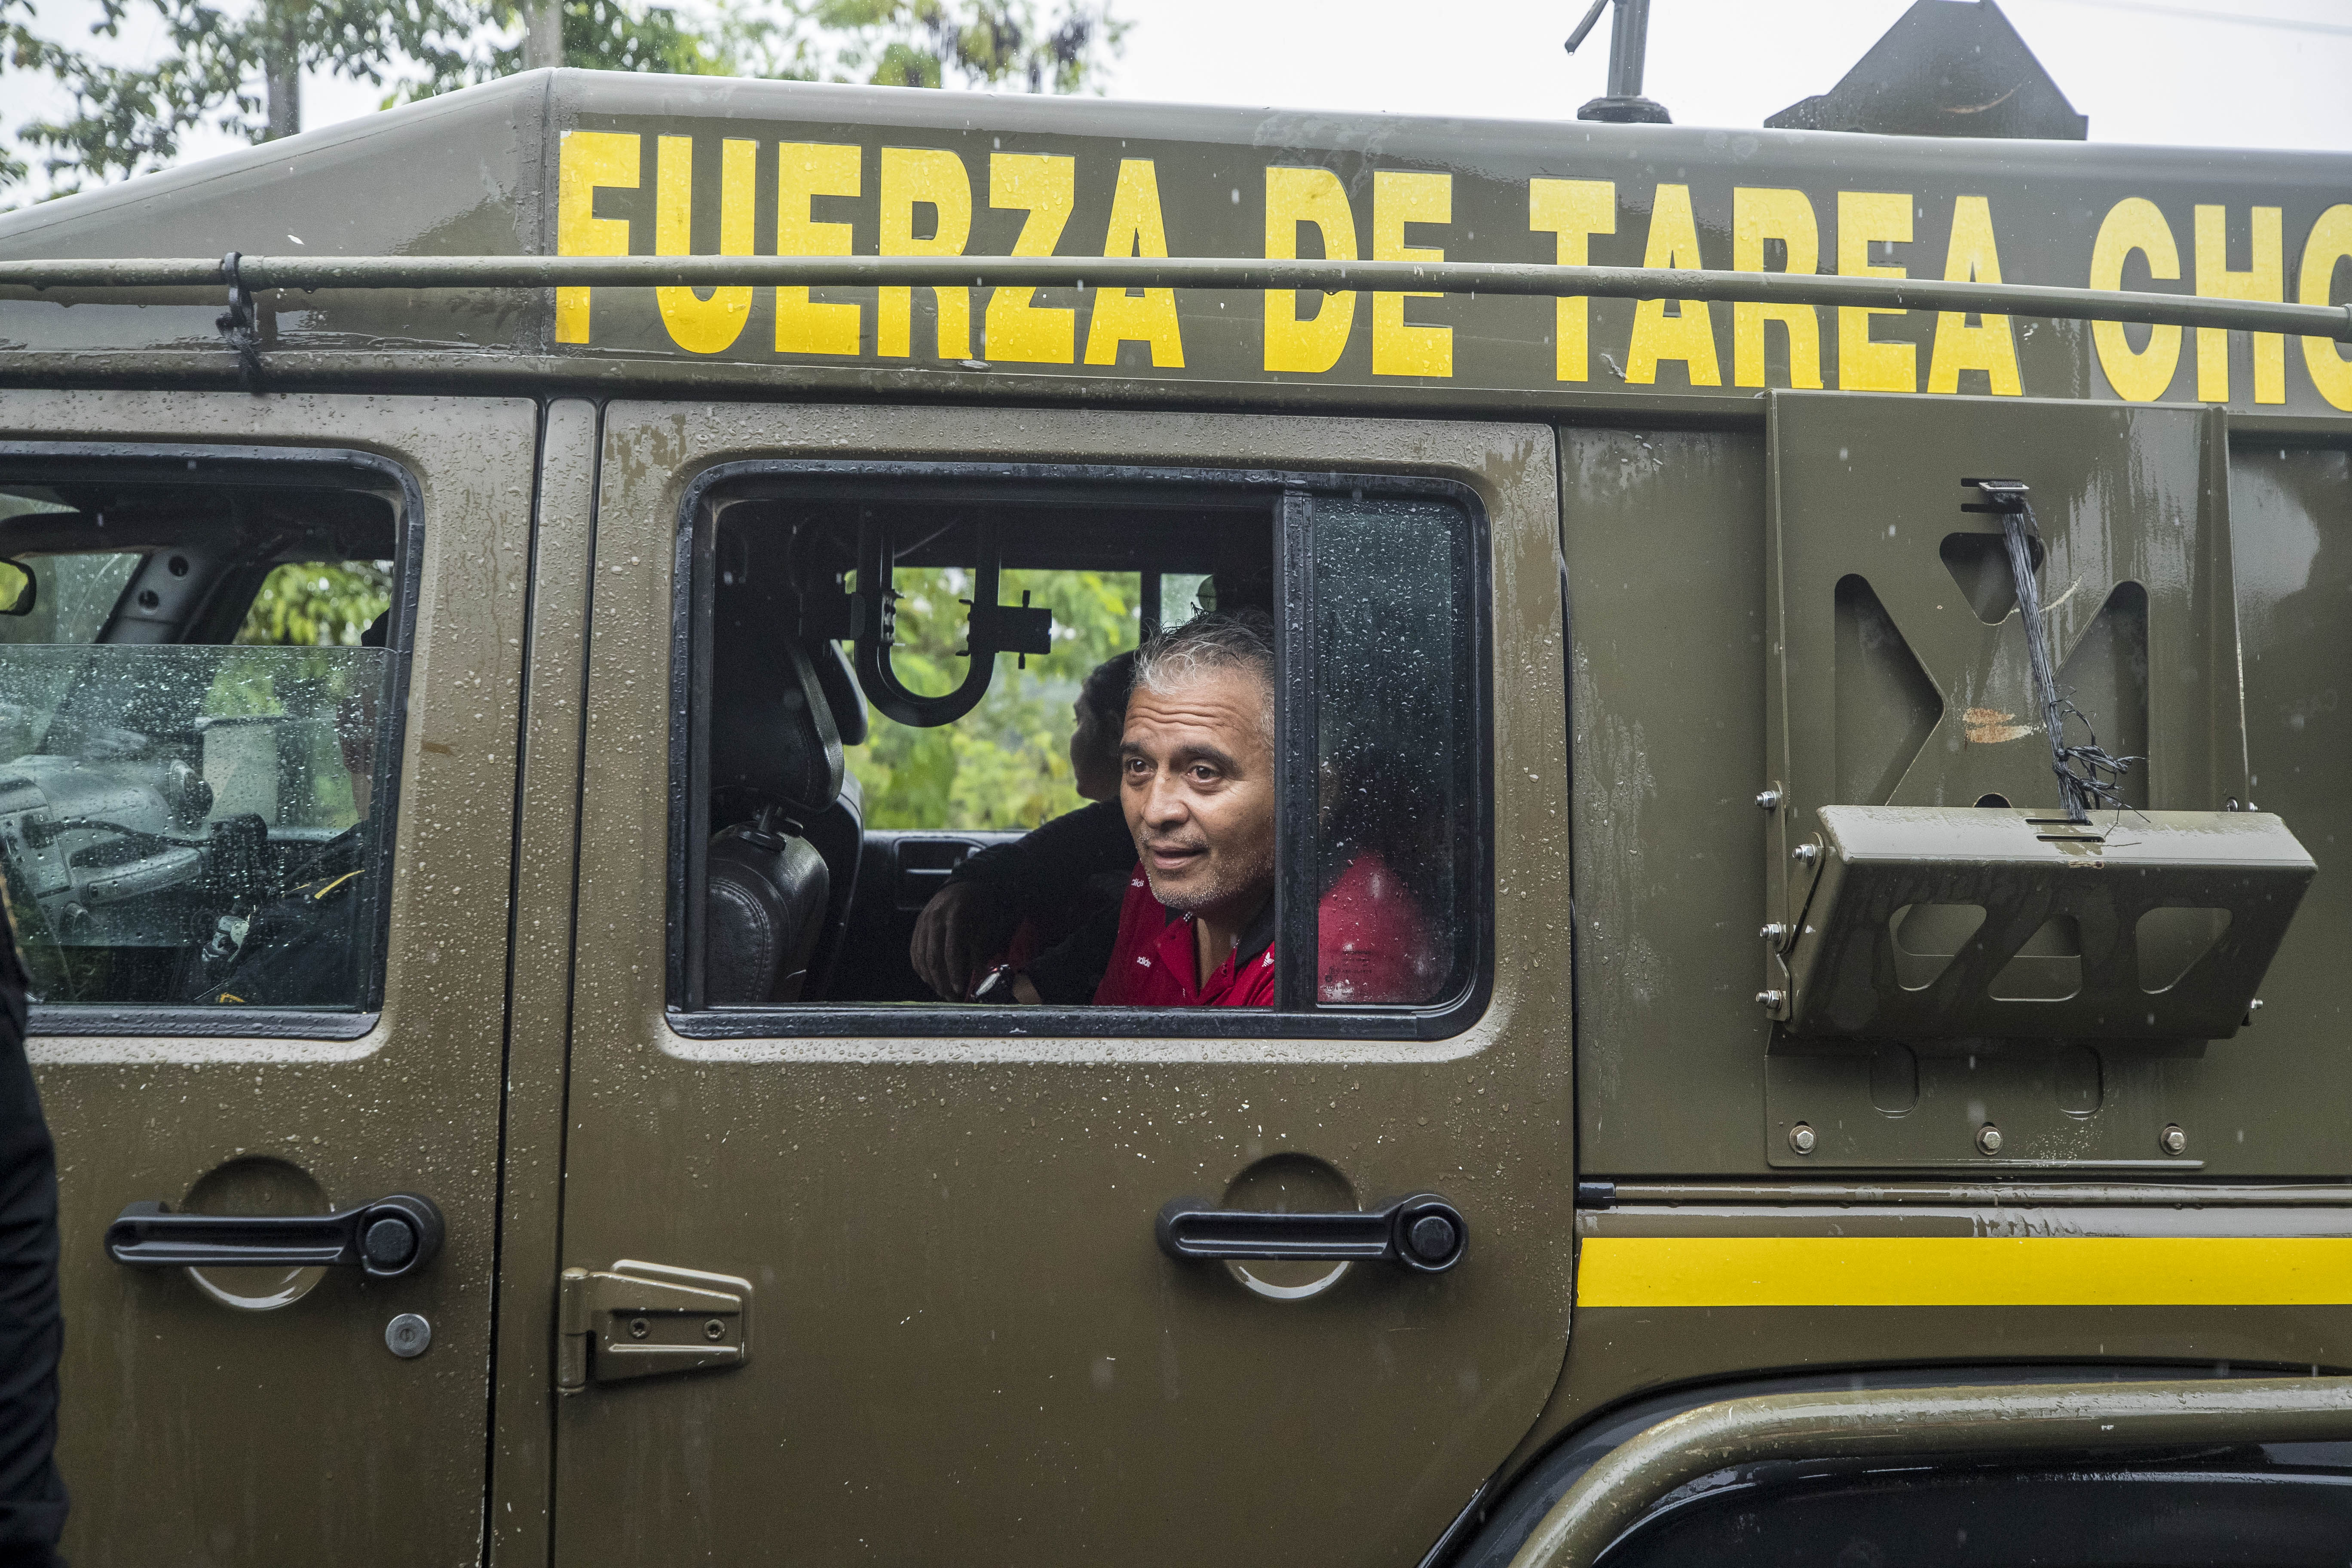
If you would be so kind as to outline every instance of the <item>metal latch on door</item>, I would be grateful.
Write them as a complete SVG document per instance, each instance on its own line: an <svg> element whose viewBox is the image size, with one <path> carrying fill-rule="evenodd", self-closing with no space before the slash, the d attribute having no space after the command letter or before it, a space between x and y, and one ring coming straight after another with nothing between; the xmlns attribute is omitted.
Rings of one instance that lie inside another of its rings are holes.
<svg viewBox="0 0 2352 1568"><path fill-rule="evenodd" d="M557 1388L562 1394L578 1393L590 1384L739 1366L748 1360L753 1287L742 1278L623 1259L604 1271L570 1268L560 1276Z"/></svg>

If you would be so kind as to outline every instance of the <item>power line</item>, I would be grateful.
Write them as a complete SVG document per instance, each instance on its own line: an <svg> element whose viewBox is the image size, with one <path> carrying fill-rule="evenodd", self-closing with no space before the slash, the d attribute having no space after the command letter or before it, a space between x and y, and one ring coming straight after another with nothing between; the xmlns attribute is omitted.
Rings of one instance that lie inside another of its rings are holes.
<svg viewBox="0 0 2352 1568"><path fill-rule="evenodd" d="M2059 2L2165 17L2206 21L2336 37L2352 37L2352 25L2320 22L2147 3L2144 0L2063 0Z"/></svg>

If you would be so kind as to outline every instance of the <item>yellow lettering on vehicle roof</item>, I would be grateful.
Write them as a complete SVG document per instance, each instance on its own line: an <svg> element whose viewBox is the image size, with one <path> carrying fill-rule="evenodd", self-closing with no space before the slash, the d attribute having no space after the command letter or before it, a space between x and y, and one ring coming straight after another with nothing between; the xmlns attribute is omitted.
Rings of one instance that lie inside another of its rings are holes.
<svg viewBox="0 0 2352 1568"><path fill-rule="evenodd" d="M969 241L972 213L971 181L961 155L950 150L884 147L879 154L879 254L886 256L952 256L964 254ZM936 311L935 349L938 359L958 361L971 358L970 290L963 287L935 286L932 289ZM886 357L911 357L912 289L887 286L877 290L877 353ZM932 210L932 234L926 238L914 234L916 207L928 205Z"/></svg>
<svg viewBox="0 0 2352 1568"><path fill-rule="evenodd" d="M1150 346L1152 368L1181 368L1184 363L1175 292L1171 289L1096 290L1085 356L1088 364L1116 364L1120 342L1141 342ZM1104 247L1106 257L1165 257L1169 255L1154 163L1150 160L1121 160Z"/></svg>
<svg viewBox="0 0 2352 1568"><path fill-rule="evenodd" d="M566 131L561 138L558 164L557 254L567 256L623 256L630 253L630 225L626 219L595 217L594 196L599 188L637 189L640 182L641 138L635 133ZM592 291L588 287L562 287L555 290L555 341L560 343L588 343L591 335Z"/></svg>
<svg viewBox="0 0 2352 1568"><path fill-rule="evenodd" d="M2352 205L2338 204L2326 210L2313 225L2302 254L2299 295L2301 303L2324 306L2332 303L2333 280L2338 265L2352 259ZM2316 390L2335 409L2352 409L2352 362L2347 362L2337 343L2326 338L2306 336L2301 341L2305 364Z"/></svg>
<svg viewBox="0 0 2352 1568"><path fill-rule="evenodd" d="M1733 193L1733 270L1766 271L1766 241L1780 239L1786 248L1785 273L1813 274L1819 267L1818 220L1810 199L1803 191L1793 189L1736 187ZM1790 387L1813 389L1822 387L1819 314L1811 305L1740 301L1733 303L1734 384L1749 387L1767 386L1766 325L1779 323L1786 332Z"/></svg>
<svg viewBox="0 0 2352 1568"><path fill-rule="evenodd" d="M852 226L845 222L818 222L813 216L813 200L819 196L856 196L862 193L861 148L853 144L786 142L780 145L776 254L780 256L847 256L852 254ZM813 303L808 287L779 287L776 292L775 349L780 353L857 355L861 349L862 307L856 302Z"/></svg>
<svg viewBox="0 0 2352 1568"><path fill-rule="evenodd" d="M1872 265L1867 258L1871 243L1909 243L1913 238L1914 198L1906 194L1840 191L1839 195L1838 273L1846 276L1906 277L1908 269L1899 265ZM1906 342L1881 343L1871 339L1871 319L1877 315L1904 315L1902 310L1881 308L1841 307L1838 312L1839 388L1849 391L1916 392L1916 346Z"/></svg>
<svg viewBox="0 0 2352 1568"><path fill-rule="evenodd" d="M1303 224L1318 230L1325 259L1349 261L1358 259L1357 236L1347 194L1335 174L1328 169L1270 166L1265 171L1265 257L1287 260L1297 256L1297 230ZM1334 368L1345 349L1352 328L1357 295L1351 290L1318 295L1316 315L1302 320L1297 313L1299 290L1284 289L1265 290L1263 363L1268 372L1323 373Z"/></svg>
<svg viewBox="0 0 2352 1568"><path fill-rule="evenodd" d="M1452 222L1452 174L1384 170L1374 172L1373 259L1387 261L1444 261L1444 248L1405 246L1403 231L1406 224L1444 224ZM1440 292L1374 293L1371 314L1372 372L1375 375L1451 376L1453 330L1450 326L1408 324L1404 319L1404 300L1409 298L1442 299Z"/></svg>
<svg viewBox="0 0 2352 1568"><path fill-rule="evenodd" d="M2129 197L2116 203L2105 215L2095 241L2087 285L2093 289L2121 290L2126 262L2135 250L2145 256L2151 279L2178 279L2181 273L2176 239L2159 207L2145 197ZM2125 322L2097 321L2093 324L2093 339L2101 369L2116 395L2131 402L2151 402L2164 395L2176 374L2183 336L2179 325L2150 325L2144 349L2133 350Z"/></svg>
<svg viewBox="0 0 2352 1568"><path fill-rule="evenodd" d="M1075 205L1075 159L1066 156L995 153L990 162L990 206L1000 209L1026 209L1028 215L1010 253L1014 256L1053 256ZM1069 363L1075 359L1075 309L1035 306L1034 287L996 288L990 300L985 317L986 358L998 362Z"/></svg>
<svg viewBox="0 0 2352 1568"><path fill-rule="evenodd" d="M1637 384L1654 384L1661 360L1682 361L1691 387L1721 385L1721 378L1709 307L1706 301L1681 300L1678 315L1666 315L1664 299L1638 301L1627 354L1626 381ZM1644 268L1699 269L1703 265L1688 185L1660 184L1656 188L1643 263Z"/></svg>
<svg viewBox="0 0 2352 1568"><path fill-rule="evenodd" d="M1985 371L1992 395L2021 395L2021 383L2010 317L1984 313L1978 327L1968 327L1964 311L1939 311L1927 382L1929 393L1957 394L1959 373L1969 369ZM1988 198L1980 195L1957 196L1944 276L1947 281L1999 283L2002 280Z"/></svg>
<svg viewBox="0 0 2352 1568"><path fill-rule="evenodd" d="M2278 207L2253 207L2250 215L2251 267L2242 272L2228 268L2226 208L2217 205L2198 205L2193 211L2197 294L2203 297L2275 301L2284 300L2283 211ZM2230 397L2230 332L2223 328L2197 329L2197 395L2200 402L2226 403ZM2284 403L2284 339L2277 333L2251 334L2255 403Z"/></svg>
<svg viewBox="0 0 2352 1568"><path fill-rule="evenodd" d="M753 293L751 285L716 287L707 300L689 287L657 288L656 300L666 327L677 345L694 353L718 353L732 346L746 325ZM656 141L656 253L664 256L693 255L692 232L694 145L690 135L663 135ZM757 142L731 138L721 142L719 255L752 255Z"/></svg>
<svg viewBox="0 0 2352 1568"><path fill-rule="evenodd" d="M1550 232L1556 236L1556 266L1590 266L1589 237L1615 233L1616 208L1613 182L1538 178L1529 181L1529 227L1533 232ZM1589 296L1560 297L1555 300L1555 379L1583 382L1589 378Z"/></svg>

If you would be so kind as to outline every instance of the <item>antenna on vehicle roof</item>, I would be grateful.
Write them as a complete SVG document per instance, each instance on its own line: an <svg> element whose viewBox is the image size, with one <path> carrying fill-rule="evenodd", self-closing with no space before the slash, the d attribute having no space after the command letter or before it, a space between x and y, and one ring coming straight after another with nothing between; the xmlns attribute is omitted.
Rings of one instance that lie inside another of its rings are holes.
<svg viewBox="0 0 2352 1568"><path fill-rule="evenodd" d="M1564 44L1568 53L1573 54L1597 24L1603 10L1613 4L1616 9L1612 22L1607 95L1586 102L1577 112L1580 120L1635 123L1671 123L1671 117L1664 106L1642 95L1645 59L1649 0L1596 0Z"/></svg>

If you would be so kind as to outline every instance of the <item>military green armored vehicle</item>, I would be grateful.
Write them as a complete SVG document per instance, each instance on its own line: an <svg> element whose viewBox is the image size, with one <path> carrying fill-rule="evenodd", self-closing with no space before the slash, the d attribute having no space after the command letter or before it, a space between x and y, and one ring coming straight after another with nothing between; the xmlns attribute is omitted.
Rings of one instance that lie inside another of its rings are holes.
<svg viewBox="0 0 2352 1568"><path fill-rule="evenodd" d="M1360 118L560 72L530 75L0 218L0 851L37 989L34 1052L62 1160L68 1329L62 1447L77 1563L2338 1563L2352 1524L2352 1072L2341 980L2352 908L2352 158L1790 132ZM1090 665L1206 605L1267 610L1277 630L1279 838L1271 1007L1160 1009L940 1001L909 964L915 922L966 858L1077 803L1055 758ZM1412 984L1351 989L1318 973L1320 900L1374 843L1423 944ZM289 624L305 578L373 586L323 634Z"/></svg>

